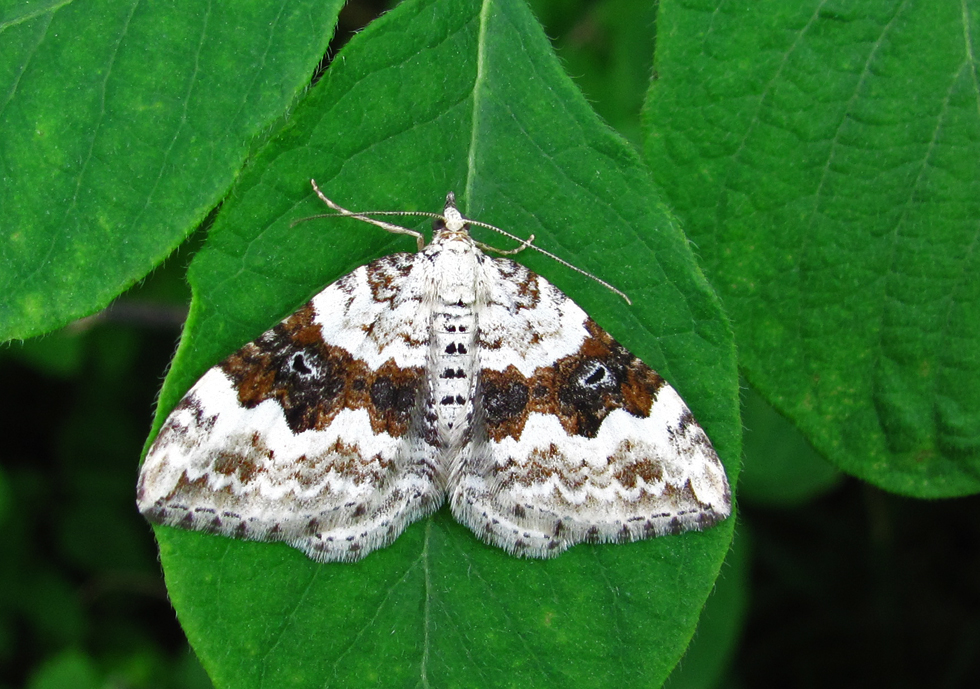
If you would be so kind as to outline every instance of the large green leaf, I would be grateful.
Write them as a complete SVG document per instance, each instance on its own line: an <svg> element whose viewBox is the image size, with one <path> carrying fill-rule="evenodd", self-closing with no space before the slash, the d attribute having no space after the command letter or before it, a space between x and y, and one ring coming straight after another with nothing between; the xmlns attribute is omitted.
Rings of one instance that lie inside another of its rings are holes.
<svg viewBox="0 0 980 689"><path fill-rule="evenodd" d="M894 491L917 496L958 496L980 490L980 115L976 38L980 30L976 2L907 2L896 0L819 1L775 0L738 4L700 0L662 3L656 64L659 78L649 93L647 155L657 180L696 243L711 278L733 316L742 367L753 386L803 430L814 446L843 470Z"/></svg>
<svg viewBox="0 0 980 689"><path fill-rule="evenodd" d="M0 341L43 333L99 309L158 264L206 215L230 187L255 137L263 134L302 91L324 51L342 1L297 0L287 3L239 0L146 3L128 2L6 2L0 13L0 233Z"/></svg>
<svg viewBox="0 0 980 689"><path fill-rule="evenodd" d="M721 570L714 590L704 606L696 634L682 659L664 684L665 689L714 689L726 686L725 679L731 677L730 665L737 650L746 616L749 600L749 585L751 558L751 541L747 523L741 523L732 543L730 551Z"/></svg>
<svg viewBox="0 0 980 689"><path fill-rule="evenodd" d="M296 308L326 283L381 254L415 250L414 242L350 220L330 219L290 226L293 220L325 210L310 191L310 177L346 208L440 211L446 191L455 189L465 214L513 231L620 286L635 300L632 308L601 286L529 250L519 258L562 288L600 323L678 387L712 438L736 485L739 450L737 383L729 329L676 224L661 204L643 166L629 146L598 119L562 71L539 25L520 2L411 0L374 23L339 53L325 77L292 113L288 124L243 173L190 271L195 297L184 338L161 398L161 418L204 370ZM411 527L392 545L354 564L316 564L286 545L249 543L168 528L157 529L169 592L189 638L219 687L396 686L659 686L683 652L729 545L735 518L710 530L627 545L579 546L551 561L520 560L485 545L444 511ZM499 246L500 237L479 236Z"/></svg>

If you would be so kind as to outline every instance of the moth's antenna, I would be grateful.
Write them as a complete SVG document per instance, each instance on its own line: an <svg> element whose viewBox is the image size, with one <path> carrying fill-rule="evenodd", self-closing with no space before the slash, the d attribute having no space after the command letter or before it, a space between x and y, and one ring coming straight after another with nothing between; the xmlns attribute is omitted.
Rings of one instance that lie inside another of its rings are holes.
<svg viewBox="0 0 980 689"><path fill-rule="evenodd" d="M578 267L552 253L495 226L485 223L467 218L466 222L471 225L475 225L496 231L506 237L523 244L522 248L530 248L539 252L566 267L600 284L621 297L626 301L630 306L632 303L628 296L623 292L604 280Z"/></svg>
<svg viewBox="0 0 980 689"><path fill-rule="evenodd" d="M352 217L374 225L393 233L415 236L420 252L424 247L424 238L422 234L413 230L375 219L369 216L411 216L447 220L442 214L419 211L379 211L353 212L341 207L325 196L316 184L315 180L311 180L311 184L318 197L329 207L338 212L334 214L323 214L307 217L293 221L293 225L310 220L325 217ZM532 248L562 265L600 284L621 297L631 306L632 302L626 294L609 283L561 258L554 254L531 243L532 239L523 239L495 226L464 217L466 224L483 227L494 231L521 244L518 250Z"/></svg>

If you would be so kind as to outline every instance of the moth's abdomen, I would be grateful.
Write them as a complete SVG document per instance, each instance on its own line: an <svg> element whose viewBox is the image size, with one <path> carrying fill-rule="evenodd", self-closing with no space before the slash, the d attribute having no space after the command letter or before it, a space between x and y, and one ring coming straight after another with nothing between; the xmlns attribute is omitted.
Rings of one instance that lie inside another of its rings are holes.
<svg viewBox="0 0 980 689"><path fill-rule="evenodd" d="M476 356L476 320L471 304L458 302L453 304L442 304L437 307L434 316L432 346L433 367L431 371L439 435L442 439L444 448L453 445L462 435L472 420L472 403Z"/></svg>

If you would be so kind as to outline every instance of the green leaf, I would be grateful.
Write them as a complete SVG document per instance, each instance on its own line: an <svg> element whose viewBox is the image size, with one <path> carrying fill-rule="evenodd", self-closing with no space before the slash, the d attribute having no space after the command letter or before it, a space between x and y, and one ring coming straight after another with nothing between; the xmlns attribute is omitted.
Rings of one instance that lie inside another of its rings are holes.
<svg viewBox="0 0 980 689"><path fill-rule="evenodd" d="M649 93L647 157L658 181L696 243L708 272L734 318L741 365L753 386L803 431L815 447L843 470L892 491L926 497L962 495L980 490L980 251L977 224L980 211L980 83L974 45L980 26L975 6L967 3L910 3L882 0L837 3L767 0L738 6L702 0L663 3L656 65L660 78Z"/></svg>
<svg viewBox="0 0 980 689"><path fill-rule="evenodd" d="M706 601L696 634L684 656L664 685L665 689L711 689L724 686L721 682L726 675L740 639L749 601L751 546L747 525L743 522L734 538L712 594Z"/></svg>
<svg viewBox="0 0 980 689"><path fill-rule="evenodd" d="M184 338L161 397L157 424L201 373L296 308L327 283L381 254L415 250L414 242L350 220L328 219L291 226L291 221L327 210L312 195L309 179L347 208L439 211L448 190L456 190L464 214L515 232L623 288L635 300L632 308L603 287L529 250L520 259L558 285L613 334L677 386L711 437L735 486L740 448L736 377L729 329L676 224L658 199L647 172L629 145L600 122L562 71L543 33L522 3L415 0L404 3L357 35L240 179L190 271L195 297ZM408 528L394 544L354 564L316 564L286 545L243 542L169 528L157 528L170 596L189 638L218 687L395 686L659 686L685 648L727 549L735 519L706 531L617 546L579 546L551 561L523 561L482 543L444 510ZM499 236L479 236L499 246Z"/></svg>
<svg viewBox="0 0 980 689"><path fill-rule="evenodd" d="M840 483L842 476L834 467L816 452L789 421L769 406L761 396L751 388L743 389L742 415L744 464L740 476L739 495L743 504L789 507L799 505L821 496Z"/></svg>
<svg viewBox="0 0 980 689"><path fill-rule="evenodd" d="M648 87L653 60L656 29L657 3L649 0L606 0L599 2L584 0L532 0L531 6L545 27L565 68L599 115L639 149L642 139L640 115L644 95Z"/></svg>
<svg viewBox="0 0 980 689"><path fill-rule="evenodd" d="M34 674L31 678L28 685L29 689L95 689L105 685L106 678L102 678L93 660L88 656L78 651L72 650L66 650L45 662Z"/></svg>
<svg viewBox="0 0 980 689"><path fill-rule="evenodd" d="M9 2L0 12L0 179L0 203L5 228L0 243L0 341L43 333L97 310L142 277L188 235L230 187L255 137L261 135L303 89L326 47L341 1L299 0L285 4L248 0L176 3Z"/></svg>

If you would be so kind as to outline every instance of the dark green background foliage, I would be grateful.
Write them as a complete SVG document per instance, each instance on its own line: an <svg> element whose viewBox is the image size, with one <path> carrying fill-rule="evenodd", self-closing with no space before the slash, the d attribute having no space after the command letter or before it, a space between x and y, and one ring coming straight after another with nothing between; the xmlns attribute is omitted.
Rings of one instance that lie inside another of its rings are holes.
<svg viewBox="0 0 980 689"><path fill-rule="evenodd" d="M0 550L0 687L611 686L827 685L972 686L980 679L980 516L976 495L980 481L980 281L976 277L980 207L980 87L976 3L765 0L751 3L540 0L408 0L373 22L383 7L354 3L339 14L340 2L8 3L0 9L0 331L10 343L0 355ZM634 306L540 255L520 255L678 388L712 438L739 493L739 515L712 530L624 546L579 546L553 561L528 563L482 545L444 511L409 528L395 544L354 565L316 565L291 548L157 528L165 587L151 530L135 512L133 490L140 452L167 412L202 372L342 274L380 255L414 249L412 241L344 221L291 222L324 211L311 194L309 178L350 208L437 210L451 188L466 214L511 230L625 290ZM188 301L191 310L151 426L153 408Z"/></svg>

